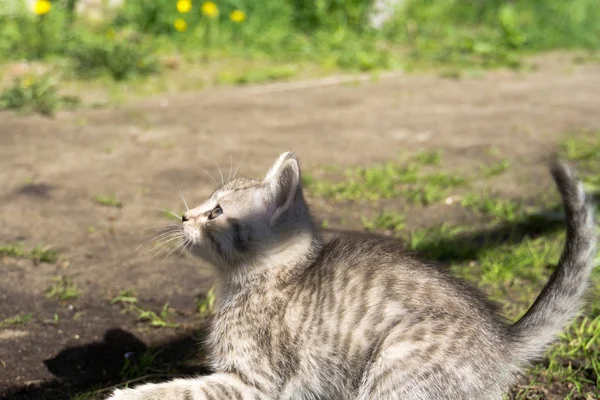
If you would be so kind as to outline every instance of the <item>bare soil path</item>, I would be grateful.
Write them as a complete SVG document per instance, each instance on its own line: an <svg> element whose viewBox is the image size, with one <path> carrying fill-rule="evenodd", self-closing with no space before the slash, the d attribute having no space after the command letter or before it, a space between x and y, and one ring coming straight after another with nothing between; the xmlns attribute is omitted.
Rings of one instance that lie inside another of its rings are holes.
<svg viewBox="0 0 600 400"><path fill-rule="evenodd" d="M0 112L0 245L20 242L28 249L47 244L59 250L59 260L54 263L37 263L31 260L0 256L0 320L22 313L33 313L30 324L0 329L0 399L69 398L64 381L88 387L118 377L125 353L139 352L149 346L162 349L166 363L193 354L193 339L202 325L196 311L195 298L210 288L213 279L209 268L188 256L160 258L134 251L154 227L165 223L165 218L154 207L182 210L175 186L179 185L190 203L201 202L214 186L202 167L220 180L212 159L217 160L228 177L231 157L234 168L243 155L240 174L260 177L280 151L297 150L306 171L324 165L364 165L424 149L444 149L444 162L466 170L477 168L490 145L500 149L515 165L502 190L507 192L538 191L550 185L542 161L571 130L600 130L600 65L573 66L542 63L539 70L530 73L494 72L480 78L444 79L432 76L400 76L379 81L284 90L285 86L216 89L195 94L152 98L116 109L63 112L53 119ZM109 301L123 289L134 289L141 305L158 312L167 301L180 328L151 328ZM54 276L71 276L81 295L76 299L61 301L44 296ZM433 207L430 214L408 215L409 223L415 226L446 218L447 210ZM102 206L93 200L95 196L115 194L123 207ZM314 209L321 218L337 212L315 198Z"/></svg>

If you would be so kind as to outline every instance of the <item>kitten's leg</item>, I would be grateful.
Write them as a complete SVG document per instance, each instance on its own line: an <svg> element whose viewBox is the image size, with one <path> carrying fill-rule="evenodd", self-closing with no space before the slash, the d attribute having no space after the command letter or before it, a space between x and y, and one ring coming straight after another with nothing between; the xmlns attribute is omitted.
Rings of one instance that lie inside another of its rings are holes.
<svg viewBox="0 0 600 400"><path fill-rule="evenodd" d="M154 384L146 384L130 389L120 389L115 391L107 400L227 400L231 399L238 400L268 400L270 397L253 386L246 384L235 375L231 374L221 374L219 373L193 379L179 379L164 383Z"/></svg>
<svg viewBox="0 0 600 400"><path fill-rule="evenodd" d="M357 400L385 400L389 399L418 400L444 399L451 400L485 400L490 399L478 383L479 377L474 375L469 367L464 365L459 367L454 363L452 359L441 347L430 331L424 327L406 325L393 327L386 337L382 338L371 358L365 371L358 391ZM473 392L474 386L478 389Z"/></svg>

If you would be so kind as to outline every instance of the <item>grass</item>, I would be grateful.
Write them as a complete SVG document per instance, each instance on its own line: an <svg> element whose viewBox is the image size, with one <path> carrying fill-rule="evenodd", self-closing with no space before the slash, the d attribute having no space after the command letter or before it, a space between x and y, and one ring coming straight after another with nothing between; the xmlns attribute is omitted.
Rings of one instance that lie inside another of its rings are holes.
<svg viewBox="0 0 600 400"><path fill-rule="evenodd" d="M131 354L129 353L125 355L125 362L120 372L120 376L123 381L126 381L144 376L154 372L160 372L153 368L156 362L156 358L159 353L155 350L150 349L145 351L139 355Z"/></svg>
<svg viewBox="0 0 600 400"><path fill-rule="evenodd" d="M212 315L214 311L215 295L215 286L212 286L205 295L196 299L196 306L198 314L202 317L204 317Z"/></svg>
<svg viewBox="0 0 600 400"><path fill-rule="evenodd" d="M60 95L58 88L58 83L56 79L49 75L38 76L31 76L19 77L14 80L12 84L4 89L0 93L0 109L14 110L18 110L23 113L38 113L49 116L53 115L59 108L74 108L79 102L78 97Z"/></svg>
<svg viewBox="0 0 600 400"><path fill-rule="evenodd" d="M19 258L26 257L26 252L22 245L16 244L9 244L7 245L1 245L0 248L0 254L1 256L5 256Z"/></svg>
<svg viewBox="0 0 600 400"><path fill-rule="evenodd" d="M523 207L520 203L510 200L500 198L491 194L483 195L471 193L464 197L461 202L463 206L477 212L492 216L497 220L514 221L523 214Z"/></svg>
<svg viewBox="0 0 600 400"><path fill-rule="evenodd" d="M29 258L35 261L45 263L55 263L58 259L58 251L50 247L44 247L38 246L30 251Z"/></svg>
<svg viewBox="0 0 600 400"><path fill-rule="evenodd" d="M12 326L22 325L26 325L31 321L33 317L33 313L30 313L26 314L21 314L11 317L6 318L2 320L0 320L0 329L6 328Z"/></svg>
<svg viewBox="0 0 600 400"><path fill-rule="evenodd" d="M510 167L510 162L507 160L503 160L493 164L483 165L480 167L481 171L485 177L491 177L502 174L504 172Z"/></svg>
<svg viewBox="0 0 600 400"><path fill-rule="evenodd" d="M43 321L45 324L56 325L60 322L60 318L58 314L56 312L51 319L47 319Z"/></svg>
<svg viewBox="0 0 600 400"><path fill-rule="evenodd" d="M162 327L175 328L179 326L179 324L168 322L169 312L168 302L166 303L158 314L153 311L144 309L138 305L138 300L132 291L124 290L111 300L111 304L120 304L125 312L131 313L137 316L138 320L148 322L153 327Z"/></svg>
<svg viewBox="0 0 600 400"><path fill-rule="evenodd" d="M397 232L403 229L405 225L405 219L403 215L395 212L383 210L374 218L376 219L370 220L363 217L362 220L364 229L372 231L378 229L383 229L392 231Z"/></svg>
<svg viewBox="0 0 600 400"><path fill-rule="evenodd" d="M106 195L97 195L93 197L93 200L98 204L108 207L121 208L123 207L123 203L121 201L117 199L116 194L110 194Z"/></svg>
<svg viewBox="0 0 600 400"><path fill-rule="evenodd" d="M127 2L103 20L92 21L74 13L69 5L76 1L54 2L49 14L37 16L24 8L0 15L0 62L27 61L41 62L52 70L60 71L64 86L82 81L83 91L88 89L90 79L106 90L127 88L142 93L172 91L174 78L179 76L182 83L176 87L200 89L208 83L239 85L292 78L310 70L319 75L340 71L378 71L388 69L420 70L424 68L437 68L447 77L460 78L464 72L500 67L521 68L524 56L533 52L557 49L582 49L590 54L584 61L598 59L594 51L600 44L599 11L594 0L574 0L568 3L558 0L515 2L496 0L481 2L407 0L380 30L372 28L368 22L371 0L322 0L317 2L261 0L215 1L219 14L202 14L199 2L192 2L191 11L179 11L172 0L160 0L146 4ZM70 100L47 90L33 102L22 99L30 98L20 83L6 91L11 108L47 113L68 104ZM244 18L231 18L235 11ZM116 87L106 82L120 82ZM163 74L169 79L156 79Z"/></svg>
<svg viewBox="0 0 600 400"><path fill-rule="evenodd" d="M403 197L412 204L429 205L438 202L450 194L450 190L468 185L468 180L464 177L449 173L443 172L423 173L422 168L429 166L437 166L441 161L441 153L437 152L419 153L408 162L391 161L368 167L354 167L346 170L344 179L335 181L326 179L319 180L310 174L304 174L303 183L311 195L329 198L336 200L352 200L373 201Z"/></svg>
<svg viewBox="0 0 600 400"><path fill-rule="evenodd" d="M416 154L414 158L419 164L424 165L428 165L439 166L441 162L442 154L441 150L434 150L432 151L422 151Z"/></svg>
<svg viewBox="0 0 600 400"><path fill-rule="evenodd" d="M260 68L245 68L239 71L235 69L224 69L217 74L216 81L218 84L243 85L268 82L281 80L293 77L298 73L298 67L295 65L277 65L275 66L264 66Z"/></svg>
<svg viewBox="0 0 600 400"><path fill-rule="evenodd" d="M81 294L80 292L70 277L66 276L56 276L52 278L53 283L46 291L46 297L49 298L56 299L64 301L78 298Z"/></svg>
<svg viewBox="0 0 600 400"><path fill-rule="evenodd" d="M6 245L0 245L0 256L5 256L17 258L27 258L33 260L34 262L49 263L55 263L58 259L58 251L48 246L37 246L28 252L21 244L8 244Z"/></svg>
<svg viewBox="0 0 600 400"><path fill-rule="evenodd" d="M574 163L577 167L579 172L583 174L583 180L587 189L598 194L600 191L600 174L599 170L600 164L600 132L596 131L588 131L571 134L569 138L564 141L561 146L560 153L564 158Z"/></svg>

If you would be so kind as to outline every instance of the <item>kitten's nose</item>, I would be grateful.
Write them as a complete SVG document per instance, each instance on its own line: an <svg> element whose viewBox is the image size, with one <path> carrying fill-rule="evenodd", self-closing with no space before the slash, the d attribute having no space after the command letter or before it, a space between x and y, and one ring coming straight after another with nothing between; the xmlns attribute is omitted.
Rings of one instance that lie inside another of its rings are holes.
<svg viewBox="0 0 600 400"><path fill-rule="evenodd" d="M184 213L181 218L182 222L182 223L188 221L189 219Z"/></svg>

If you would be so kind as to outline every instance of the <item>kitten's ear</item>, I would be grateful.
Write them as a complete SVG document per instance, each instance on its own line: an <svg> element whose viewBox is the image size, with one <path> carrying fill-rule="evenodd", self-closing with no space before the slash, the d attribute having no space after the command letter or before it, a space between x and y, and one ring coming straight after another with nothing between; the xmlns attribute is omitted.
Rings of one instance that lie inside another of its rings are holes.
<svg viewBox="0 0 600 400"><path fill-rule="evenodd" d="M268 205L270 224L275 223L278 218L292 207L297 194L300 188L301 181L299 164L296 156L292 151L281 154L267 173L264 179L269 191L269 207Z"/></svg>

